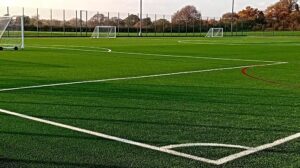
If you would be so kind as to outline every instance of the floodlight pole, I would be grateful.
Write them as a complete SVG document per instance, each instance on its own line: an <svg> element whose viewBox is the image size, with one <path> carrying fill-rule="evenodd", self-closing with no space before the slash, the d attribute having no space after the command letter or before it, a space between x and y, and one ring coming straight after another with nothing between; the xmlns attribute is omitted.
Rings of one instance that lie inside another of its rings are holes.
<svg viewBox="0 0 300 168"><path fill-rule="evenodd" d="M140 0L140 27L139 36L142 37L142 31L143 17L143 4L142 0Z"/></svg>
<svg viewBox="0 0 300 168"><path fill-rule="evenodd" d="M22 40L21 49L24 49L25 45L24 44L24 30L25 32L24 27L24 18L25 14L24 16L25 11L24 10L24 6L22 9L21 24L21 34L22 38L21 36Z"/></svg>
<svg viewBox="0 0 300 168"><path fill-rule="evenodd" d="M233 24L234 16L233 18L234 12L235 0L232 0L232 7L231 20L231 36L233 36Z"/></svg>
<svg viewBox="0 0 300 168"><path fill-rule="evenodd" d="M9 8L7 5L7 16L9 16L10 15Z"/></svg>

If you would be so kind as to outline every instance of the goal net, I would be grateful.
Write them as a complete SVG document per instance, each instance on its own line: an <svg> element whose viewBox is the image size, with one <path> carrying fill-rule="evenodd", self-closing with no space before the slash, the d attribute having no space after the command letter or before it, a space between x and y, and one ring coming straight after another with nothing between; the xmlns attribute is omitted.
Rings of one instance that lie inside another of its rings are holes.
<svg viewBox="0 0 300 168"><path fill-rule="evenodd" d="M206 37L223 37L223 28L210 28L210 29L207 34Z"/></svg>
<svg viewBox="0 0 300 168"><path fill-rule="evenodd" d="M96 26L93 33L91 37L94 38L116 38L116 26Z"/></svg>
<svg viewBox="0 0 300 168"><path fill-rule="evenodd" d="M7 49L15 49L13 50L23 49L24 47L24 24L23 17L21 16L2 16L4 17L0 17L0 50Z"/></svg>

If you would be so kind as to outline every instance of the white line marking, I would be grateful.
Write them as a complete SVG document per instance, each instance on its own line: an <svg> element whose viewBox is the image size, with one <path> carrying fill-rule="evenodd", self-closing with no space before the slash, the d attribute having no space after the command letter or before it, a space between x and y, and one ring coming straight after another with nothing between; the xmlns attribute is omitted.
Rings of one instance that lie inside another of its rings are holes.
<svg viewBox="0 0 300 168"><path fill-rule="evenodd" d="M112 51L112 53L122 54L135 55L153 56L161 57L165 57L182 58L187 58L200 59L215 60L232 61L250 62L269 63L273 63L280 62L282 61L271 61L259 60L243 59L226 58L210 57L191 56L182 56L162 54L152 54L140 53L136 53L124 52Z"/></svg>
<svg viewBox="0 0 300 168"><path fill-rule="evenodd" d="M79 46L73 45L50 45L50 47L75 47L82 48L97 49L103 49L109 51L111 51L111 49L107 48L100 47L86 46L81 46L77 45ZM40 44L39 46L41 46Z"/></svg>
<svg viewBox="0 0 300 168"><path fill-rule="evenodd" d="M216 160L213 160L188 154L175 151L170 149L166 147L159 147L147 144L134 141L105 134L84 129L68 125L39 118L26 115L2 109L0 109L0 113L1 113L13 116L38 122L62 128L68 129L74 131L83 133L91 135L110 140L124 143L140 147L173 155L202 162L211 164L216 165L221 165L245 156L256 153L260 151L261 151L278 146L296 139L300 138L300 133L295 134L285 138L277 140L275 142L248 149L244 151ZM222 147L221 144L211 144L213 145ZM225 146L229 146L231 145L227 145Z"/></svg>
<svg viewBox="0 0 300 168"><path fill-rule="evenodd" d="M246 43L238 42L234 43L226 42L222 43L222 42L209 41L193 40L182 40L178 41L178 43L187 44L195 44L212 45L219 45L236 46L240 46L251 45L255 45L272 46L276 45L283 46L299 46L300 44L294 43L279 42L277 43L267 43L269 42L263 43Z"/></svg>
<svg viewBox="0 0 300 168"><path fill-rule="evenodd" d="M187 44L196 44L211 45L224 45L233 46L237 46L246 45L244 44L232 43L228 43L212 42L208 42L196 40L182 40L178 41L178 43Z"/></svg>
<svg viewBox="0 0 300 168"><path fill-rule="evenodd" d="M275 147L280 145L291 141L296 139L300 138L300 133L296 133L296 134L290 136L277 140L272 143L266 144L253 148L251 148L247 150L231 155L217 160L217 164L219 165L224 164L228 162L232 161L245 156L259 152L267 149Z"/></svg>
<svg viewBox="0 0 300 168"><path fill-rule="evenodd" d="M228 148L245 149L251 149L251 147L244 146L238 145L227 144L211 143L187 143L185 144L177 144L165 146L164 146L160 148L169 149L179 148L192 147L198 146L207 147L221 147Z"/></svg>
<svg viewBox="0 0 300 168"><path fill-rule="evenodd" d="M214 160L209 159L196 156L171 150L162 148L155 146L143 143L133 141L126 139L113 136L101 133L88 130L68 125L39 118L13 112L6 110L0 109L0 113L4 113L5 114L14 116L29 120L38 122L62 128L68 129L74 131L83 133L106 139L136 146L161 152L181 157L194 160L212 164L216 165L218 163Z"/></svg>
<svg viewBox="0 0 300 168"><path fill-rule="evenodd" d="M138 53L124 52L114 51L110 50L112 49L104 48L93 47L77 46L72 46L56 45L53 45L45 47L43 46L30 46L28 47L37 48L51 49L66 50L82 51L87 52L109 52L117 54L137 55L151 56L160 57L181 58L185 58L200 59L215 60L232 61L251 62L268 63L272 63L281 62L283 61L271 61L261 60L243 59L227 58L209 57L190 56L175 55L163 54L156 54ZM82 48L99 49L103 49L108 51L91 50L81 49L64 48L66 47L77 47ZM58 48L54 46L65 47L63 48ZM51 47L52 46L54 47Z"/></svg>
<svg viewBox="0 0 300 168"><path fill-rule="evenodd" d="M213 160L183 153L171 150L166 147L159 147L129 140L92 131L76 127L55 122L13 112L1 109L0 108L0 113L2 113L26 119L42 123L59 127L83 133L115 141L122 142L128 144L166 153L173 155L182 157L207 163L216 165L220 165L237 159L254 153L286 143L295 139L300 138L300 133L295 134L291 136L278 140L270 144L267 144L253 148L250 148L245 151L222 158L218 160ZM208 69L206 70L190 71L150 75L131 77L118 78L95 80L85 81L71 82L52 84L41 85L33 86L29 86L14 88L0 89L0 92L28 89L49 87L71 85L89 83L94 83L111 81L126 80L135 79L150 78L176 75L187 74L228 70L245 68L250 67L259 67L275 65L286 64L287 62L264 61L256 60L230 59L216 58L203 57L181 56L167 55L153 54L135 53L117 52L113 52L116 53L122 54L141 55L159 56L166 57L170 57L193 58L210 59L227 60L236 61L259 62L263 62L271 64L252 65L222 68ZM74 49L66 48L53 48L54 49L86 51L89 52L101 52L102 51ZM108 50L103 52L112 52L109 48ZM50 48L52 47L41 47L44 48ZM216 145L223 145L221 144L213 144ZM228 146L234 146L230 145L225 145Z"/></svg>
<svg viewBox="0 0 300 168"><path fill-rule="evenodd" d="M77 51L92 52L99 52L108 53L112 52L112 50L107 48L102 48L90 47L86 47L84 48L97 49L101 49L106 51L92 50L82 49L70 48L66 48L62 45L51 45L54 47L48 46L49 47L42 46L32 45L30 46L26 46L29 47L33 48L46 49L51 49L62 50ZM77 46L68 46L71 47L76 47L81 48L83 47Z"/></svg>
<svg viewBox="0 0 300 168"><path fill-rule="evenodd" d="M124 77L107 79L93 80L82 81L72 82L59 83L51 84L40 85L30 86L19 87L11 88L0 89L0 92L12 91L19 90L32 89L39 88L52 87L59 86L74 85L79 84L96 83L114 81L126 80L139 79L152 78L159 77L170 76L187 74L202 73L207 72L220 71L229 70L246 68L257 67L269 66L273 65L286 64L283 62L277 62L275 63L268 64L254 65L238 66L234 67L220 68L209 69L192 71L187 71L171 73L167 73L150 75L146 75L129 77Z"/></svg>

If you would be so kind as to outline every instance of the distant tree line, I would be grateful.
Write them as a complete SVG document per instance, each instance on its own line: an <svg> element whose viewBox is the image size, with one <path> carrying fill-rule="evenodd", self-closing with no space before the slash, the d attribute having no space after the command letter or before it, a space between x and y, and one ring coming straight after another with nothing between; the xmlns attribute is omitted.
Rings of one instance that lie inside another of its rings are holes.
<svg viewBox="0 0 300 168"><path fill-rule="evenodd" d="M222 16L221 22L231 22L233 19L233 22L243 24L244 27L250 30L272 29L277 30L300 30L300 14L298 0L278 0L280 1L270 6L264 11L258 10L257 8L253 8L249 6L242 10L236 13L227 13Z"/></svg>
<svg viewBox="0 0 300 168"><path fill-rule="evenodd" d="M164 18L159 18L159 19L148 17L142 19L142 22L138 15L133 14L129 14L126 18L122 19L118 17L108 17L103 14L99 13L94 15L87 20L76 17L68 20L46 19L40 19L39 16L31 16L33 17L25 16L25 22L26 30L34 30L38 29L41 30L61 31L64 29L67 31L74 31L80 28L82 28L84 32L86 28L92 30L95 26L107 25L112 26L116 26L125 31L136 31L140 26L142 24L143 29L148 29L149 33L150 31L156 32L171 31L173 23L175 29L176 26L180 26L181 23L183 27L187 24L189 25L192 23L199 23L201 19L201 15L199 11L193 6L186 6L179 11L175 13L171 20Z"/></svg>
<svg viewBox="0 0 300 168"><path fill-rule="evenodd" d="M235 13L226 13L220 18L203 18L200 12L193 6L186 6L173 14L171 20L164 18L155 19L150 17L145 18L141 21L138 15L132 14L123 19L116 17L109 17L102 14L98 14L94 15L87 20L78 18L73 18L65 21L53 19L54 20L46 19L39 19L39 16L32 16L34 17L25 16L25 22L26 30L34 30L38 29L40 30L63 31L76 31L80 27L84 32L87 29L91 30L98 25L105 25L116 26L123 31L136 31L142 23L143 28L150 32L187 31L194 31L212 27L223 27L233 24L247 30L266 30L270 29L275 30L300 30L300 14L298 0L278 0L280 1L270 6L264 11L249 6L242 10Z"/></svg>

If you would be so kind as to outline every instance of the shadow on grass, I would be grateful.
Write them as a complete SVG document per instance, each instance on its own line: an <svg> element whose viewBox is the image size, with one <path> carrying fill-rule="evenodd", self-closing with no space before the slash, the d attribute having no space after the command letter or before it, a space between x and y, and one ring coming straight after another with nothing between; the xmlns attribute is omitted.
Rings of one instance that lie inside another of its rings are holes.
<svg viewBox="0 0 300 168"><path fill-rule="evenodd" d="M21 68L27 67L44 68L68 68L68 66L64 66L60 65L52 64L39 63L33 62L19 61L3 59L0 59L3 64L3 66L18 67L23 67Z"/></svg>
<svg viewBox="0 0 300 168"><path fill-rule="evenodd" d="M187 86L165 85L155 85L135 84L131 84L101 83L93 83L88 85L90 87L86 87L86 85L75 85L65 86L68 88L62 87L58 87L51 89L53 90L57 91L70 92L74 94L78 93L80 95L83 93L87 93L93 95L99 93L100 90L102 94L103 93L107 93L121 95L125 93L144 94L151 95L164 94L162 95L173 96L190 97L203 96L203 94L208 96L210 95L220 97L225 96L237 96L249 98L253 98L257 97L264 98L270 98L270 96L273 98L289 98L291 99L296 98L300 98L292 93L294 92L288 92L285 90L263 89L255 88L235 88L221 87L213 86L215 87L201 86ZM23 91L26 92L26 90ZM80 92L77 91L80 90Z"/></svg>
<svg viewBox="0 0 300 168"><path fill-rule="evenodd" d="M101 140L102 141L109 141L116 142L111 140L110 140L98 137L89 136L91 137L83 136L86 134L84 134L81 136L77 136L57 134L52 134L36 133L22 132L4 131L0 131L0 135L5 135L22 136L37 137L52 138L56 138L73 139L90 140L97 141ZM153 144L173 144L177 142L172 141L139 141L141 142Z"/></svg>
<svg viewBox="0 0 300 168"><path fill-rule="evenodd" d="M83 136L74 136L70 135L54 134L47 134L37 133L21 132L4 131L0 131L0 134L5 135L15 135L28 136L32 137L33 136L48 137L57 138L76 139L91 140L99 140L99 138L90 136L91 137Z"/></svg>
<svg viewBox="0 0 300 168"><path fill-rule="evenodd" d="M164 126L183 127L187 127L192 128L190 127L202 128L209 129L207 128L214 129L219 129L226 130L231 129L229 130L249 131L253 131L272 132L282 132L286 133L289 132L294 133L300 130L295 129L282 129L266 128L256 127L258 128L250 127L245 127L225 126L219 125L199 124L190 124L180 123L172 122L174 123L160 122L145 121L129 120L110 119L90 118L70 117L65 117L45 116L36 116L34 117L42 118L48 120L46 119L52 120L50 119L59 120L76 120L87 121L102 122L122 124L130 124L149 125L155 125L160 127Z"/></svg>
<svg viewBox="0 0 300 168"><path fill-rule="evenodd" d="M8 167L19 167L21 164L21 167L25 165L26 167L28 166L30 167L35 166L33 167L37 166L46 167L44 166L58 167L56 166L62 167L66 166L71 167L89 167L114 168L124 168L126 167L114 166L98 164L80 163L63 162L57 161L42 161L34 160L18 159L0 158L0 168L1 166Z"/></svg>
<svg viewBox="0 0 300 168"><path fill-rule="evenodd" d="M269 113L265 113L265 110L261 111L255 111L255 113L245 113L231 112L225 111L227 112L210 111L202 110L204 109L198 110L177 109L165 108L160 108L140 107L119 106L115 106L95 105L80 104L56 103L34 102L14 101L0 101L0 103L11 104L35 105L50 106L55 106L76 107L91 108L110 109L127 110L148 111L162 111L174 113L175 112L185 113L204 114L208 114L225 115L242 116L263 117L282 118L286 119L291 118L291 119L300 118L300 116L290 115L281 115ZM274 106L273 104L269 106ZM241 105L245 105L243 104L238 104ZM264 105L268 105L266 104L261 104ZM281 105L276 105L279 106L283 106ZM225 104L228 102L224 103Z"/></svg>

